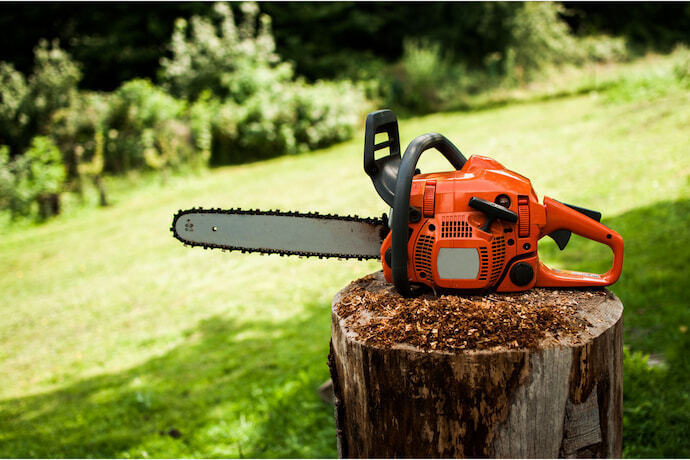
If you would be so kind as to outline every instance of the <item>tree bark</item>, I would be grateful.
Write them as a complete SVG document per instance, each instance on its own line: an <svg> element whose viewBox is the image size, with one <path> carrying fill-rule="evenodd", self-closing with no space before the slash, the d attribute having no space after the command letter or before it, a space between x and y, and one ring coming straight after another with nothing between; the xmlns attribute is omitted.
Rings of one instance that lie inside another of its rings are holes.
<svg viewBox="0 0 690 460"><path fill-rule="evenodd" d="M46 193L38 196L37 200L39 207L39 216L41 220L44 220L59 214L60 210L60 198L59 194L55 193Z"/></svg>
<svg viewBox="0 0 690 460"><path fill-rule="evenodd" d="M496 346L484 350L472 349L446 351L424 350L401 342L388 347L368 345L338 314L340 301L353 288L354 282L335 296L332 307L332 336L329 363L334 391L338 449L339 457L516 457L520 458L569 457L620 457L622 452L622 302L610 292L593 295L584 290L560 290L559 295L570 296L576 314L588 323L580 333L548 335L531 349ZM379 273L368 282L366 289L371 292L391 291Z"/></svg>
<svg viewBox="0 0 690 460"><path fill-rule="evenodd" d="M96 174L93 179L99 193L99 206L103 207L107 207L109 204L107 198L106 190L105 185L102 178L100 174Z"/></svg>

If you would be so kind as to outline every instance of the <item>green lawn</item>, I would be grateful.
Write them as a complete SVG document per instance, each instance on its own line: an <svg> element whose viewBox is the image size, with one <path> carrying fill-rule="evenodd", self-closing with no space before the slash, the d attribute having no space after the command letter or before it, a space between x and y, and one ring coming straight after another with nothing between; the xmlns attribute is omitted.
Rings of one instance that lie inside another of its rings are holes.
<svg viewBox="0 0 690 460"><path fill-rule="evenodd" d="M336 455L332 408L320 402L315 389L326 379L331 297L349 281L378 269L377 262L345 262L226 253L184 248L169 232L173 213L182 207L209 206L318 211L376 216L387 210L362 169L362 136L361 132L352 141L323 151L173 178L164 186L152 180L132 191L122 179L111 184L115 204L107 209L79 208L40 226L21 225L1 231L0 330L0 457L330 457ZM465 113L449 113L400 121L404 145L423 132L438 131L450 138L466 154L486 154L532 179L537 193L604 212L603 222L621 233L627 244L623 276L612 289L625 303L625 364L624 455L690 457L690 358L690 303L687 289L690 248L690 89L670 66L656 66L645 75L622 81L602 92ZM603 272L610 260L606 250L576 238L562 254L551 241L540 245L540 254L550 265ZM422 158L423 172L447 168L441 156Z"/></svg>

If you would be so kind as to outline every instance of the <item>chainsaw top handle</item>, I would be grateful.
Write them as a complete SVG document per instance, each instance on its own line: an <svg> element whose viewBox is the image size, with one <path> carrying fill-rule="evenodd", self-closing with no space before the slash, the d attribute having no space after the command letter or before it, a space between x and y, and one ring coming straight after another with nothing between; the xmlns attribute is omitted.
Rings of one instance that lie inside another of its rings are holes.
<svg viewBox="0 0 690 460"><path fill-rule="evenodd" d="M408 240L408 224L410 213L410 197L412 181L415 174L417 163L422 153L434 147L458 170L462 168L466 162L464 155L443 135L436 133L427 133L416 138L409 144L400 162L395 183L392 209L392 223L391 266L394 285L400 294L406 297L413 295L411 289L408 277L408 254L407 250Z"/></svg>

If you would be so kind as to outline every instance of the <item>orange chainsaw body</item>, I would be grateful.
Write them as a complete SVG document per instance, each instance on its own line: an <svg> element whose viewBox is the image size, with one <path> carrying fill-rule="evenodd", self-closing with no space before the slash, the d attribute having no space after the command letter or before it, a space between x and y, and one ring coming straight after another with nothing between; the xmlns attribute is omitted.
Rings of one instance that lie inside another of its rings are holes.
<svg viewBox="0 0 690 460"><path fill-rule="evenodd" d="M408 247L407 271L410 282L424 284L433 288L462 289L494 289L499 292L527 290L535 286L605 286L614 283L622 271L623 241L620 235L602 224L562 203L547 197L542 205L527 178L509 170L493 159L476 155L469 158L462 168L456 171L414 175L410 191L410 207L421 211L417 221L410 219ZM605 274L597 274L551 269L539 261L537 246L539 239L555 231L564 229L607 245L613 250L613 265ZM517 221L490 220L487 230L487 215L469 206L469 200L474 197L499 204L517 214ZM393 280L390 258L392 232L388 233L381 247L381 257L384 274L389 283Z"/></svg>

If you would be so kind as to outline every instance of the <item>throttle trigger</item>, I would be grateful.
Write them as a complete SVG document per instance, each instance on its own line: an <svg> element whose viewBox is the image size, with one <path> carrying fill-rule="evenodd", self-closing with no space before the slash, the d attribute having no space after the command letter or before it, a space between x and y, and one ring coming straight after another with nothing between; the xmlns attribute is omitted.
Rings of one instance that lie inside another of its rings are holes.
<svg viewBox="0 0 690 460"><path fill-rule="evenodd" d="M564 229L559 229L548 234L556 243L560 250L563 250L567 245L571 236L571 231ZM577 206L566 203L561 203L566 206L600 223L602 214L600 212Z"/></svg>
<svg viewBox="0 0 690 460"><path fill-rule="evenodd" d="M556 243L560 250L563 250L567 245L571 236L571 231L563 229L560 229L555 231L548 234L548 236L552 238Z"/></svg>

